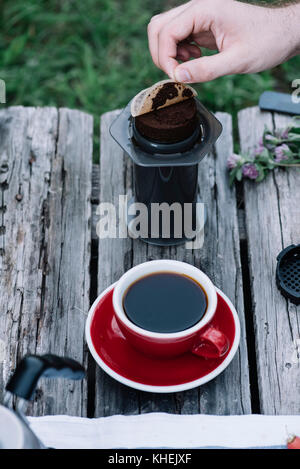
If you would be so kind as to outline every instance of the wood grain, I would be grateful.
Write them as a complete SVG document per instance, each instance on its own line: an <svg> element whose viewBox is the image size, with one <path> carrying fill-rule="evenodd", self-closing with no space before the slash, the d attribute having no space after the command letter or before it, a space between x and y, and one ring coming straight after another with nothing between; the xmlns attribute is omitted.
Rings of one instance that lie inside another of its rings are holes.
<svg viewBox="0 0 300 469"><path fill-rule="evenodd" d="M132 238L120 239L99 239L98 292L102 292L106 287L117 280L123 273L134 265L148 260L166 258L176 259L191 263L205 271L212 279L229 297L235 305L239 313L242 329L241 345L235 358L226 371L210 383L200 388L181 393L161 395L139 392L126 387L111 379L97 367L96 372L96 399L95 416L159 411L185 413L239 414L251 412L251 408L245 328L237 211L235 193L234 189L229 189L226 168L226 159L232 151L232 124L230 115L221 113L216 115L221 121L224 128L222 136L218 142L215 151L204 159L199 168L199 194L207 206L208 216L203 247L198 250L187 250L184 246L167 248L154 247ZM101 125L100 188L100 202L113 202L117 205L119 194L132 194L132 169L131 162L109 135L108 128L120 111L113 111L102 116Z"/></svg>
<svg viewBox="0 0 300 469"><path fill-rule="evenodd" d="M263 182L258 184L248 181L244 182L244 189L249 259L255 328L259 387L261 412L267 414L298 414L300 410L300 370L299 351L296 346L300 336L299 315L300 309L282 297L277 289L275 281L276 257L283 248L293 243L299 243L300 237L300 171L296 169L284 170L278 169L271 173ZM266 125L271 129L281 127L290 122L290 118L274 114L273 120L271 114L262 112L257 107L242 110L238 115L241 147L242 151L252 153Z"/></svg>
<svg viewBox="0 0 300 469"><path fill-rule="evenodd" d="M2 390L17 362L27 353L52 353L69 356L86 365L87 355L83 335L85 319L89 306L89 272L91 229L91 203L92 141L93 120L91 116L81 112L66 109L13 107L0 112L0 131L1 135L0 158L0 218L1 222L0 285L0 340L2 344L0 362L0 390ZM41 415L66 413L74 415L86 415L87 382L76 382L41 380L36 401L28 413Z"/></svg>

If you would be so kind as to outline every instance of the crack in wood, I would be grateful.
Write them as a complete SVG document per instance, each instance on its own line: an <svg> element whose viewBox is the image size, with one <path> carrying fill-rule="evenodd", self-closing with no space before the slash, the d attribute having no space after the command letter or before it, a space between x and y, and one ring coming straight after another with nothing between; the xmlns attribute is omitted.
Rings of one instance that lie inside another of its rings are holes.
<svg viewBox="0 0 300 469"><path fill-rule="evenodd" d="M280 192L278 186L278 184L276 180L276 176L274 172L273 171L272 177L273 175L274 187L275 185L277 200L278 212L280 227L281 240L282 246L282 250L284 246L283 238L282 223L280 207Z"/></svg>

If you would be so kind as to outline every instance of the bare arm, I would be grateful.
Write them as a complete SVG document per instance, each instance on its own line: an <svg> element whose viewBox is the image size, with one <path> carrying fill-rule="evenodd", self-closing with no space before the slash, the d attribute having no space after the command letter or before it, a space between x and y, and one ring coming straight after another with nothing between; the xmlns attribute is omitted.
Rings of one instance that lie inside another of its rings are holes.
<svg viewBox="0 0 300 469"><path fill-rule="evenodd" d="M172 78L182 82L203 82L211 80L223 75L242 73L254 73L271 68L300 53L300 2L291 2L287 5L283 4L276 7L257 6L232 0L193 0L165 13L153 17L148 26L149 47L154 63ZM219 51L216 55L202 57L201 47ZM196 59L190 61L191 56ZM179 60L184 62L179 65Z"/></svg>

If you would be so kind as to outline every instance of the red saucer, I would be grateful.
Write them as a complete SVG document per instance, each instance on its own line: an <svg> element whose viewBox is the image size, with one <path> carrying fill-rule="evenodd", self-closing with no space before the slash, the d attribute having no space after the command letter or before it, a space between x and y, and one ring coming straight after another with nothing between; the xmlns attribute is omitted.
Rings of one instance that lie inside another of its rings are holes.
<svg viewBox="0 0 300 469"><path fill-rule="evenodd" d="M230 342L229 350L222 358L212 359L201 358L189 353L170 359L160 359L148 357L139 352L130 345L121 332L116 321L112 304L113 284L97 299L90 311L86 327L86 337L91 352L98 364L109 374L123 383L141 390L156 392L169 392L187 389L197 386L212 379L227 367L234 355L238 346L240 335L240 327L237 314L233 306L226 296L218 290L218 301L217 310L213 319L212 324L216 326L226 334Z"/></svg>

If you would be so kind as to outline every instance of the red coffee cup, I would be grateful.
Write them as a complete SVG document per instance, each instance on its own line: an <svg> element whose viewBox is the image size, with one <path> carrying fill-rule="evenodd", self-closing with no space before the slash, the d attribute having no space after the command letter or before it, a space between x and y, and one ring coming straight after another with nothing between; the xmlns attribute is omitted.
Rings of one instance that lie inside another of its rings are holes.
<svg viewBox="0 0 300 469"><path fill-rule="evenodd" d="M212 358L220 358L228 351L229 345L229 340L223 332L212 325L212 320L216 311L217 303L217 295L215 287L207 275L194 266L183 262L172 260L157 260L143 263L132 268L123 275L116 284L113 293L113 305L117 322L122 332L129 342L134 347L144 354L156 357L172 357L180 355L187 352L190 352L201 357ZM159 272L172 272L188 276L195 280L202 288L205 292L207 297L207 306L206 311L201 320L191 327L182 331L173 333L159 333L143 329L132 323L126 315L123 306L123 298L129 286L140 278L150 274L158 273Z"/></svg>

